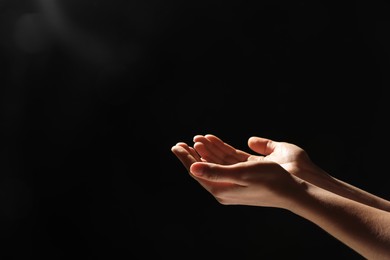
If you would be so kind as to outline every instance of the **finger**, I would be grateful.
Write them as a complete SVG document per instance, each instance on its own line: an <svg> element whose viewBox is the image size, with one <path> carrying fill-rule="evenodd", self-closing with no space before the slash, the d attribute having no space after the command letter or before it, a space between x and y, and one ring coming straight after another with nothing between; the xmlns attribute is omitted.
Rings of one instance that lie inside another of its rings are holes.
<svg viewBox="0 0 390 260"><path fill-rule="evenodd" d="M201 161L201 159L199 155L194 148L193 148L189 146L185 143L184 142L180 142L175 145L180 146L186 149L197 161Z"/></svg>
<svg viewBox="0 0 390 260"><path fill-rule="evenodd" d="M209 162L227 165L245 161L250 155L242 151L238 150L231 146L225 143L217 137L209 134L205 136L198 135L194 137L194 141L196 142L194 146L195 148L204 159Z"/></svg>
<svg viewBox="0 0 390 260"><path fill-rule="evenodd" d="M244 186L246 185L245 179L242 177L245 172L246 167L240 163L233 165L222 165L211 163L198 162L200 163L193 163L190 168L191 173L198 178L213 182L220 183L229 183Z"/></svg>
<svg viewBox="0 0 390 260"><path fill-rule="evenodd" d="M203 135L196 135L193 139L194 143L195 141L194 147L195 149L206 161L214 163L223 164L227 164L227 163L224 159L224 155L222 150L221 150Z"/></svg>
<svg viewBox="0 0 390 260"><path fill-rule="evenodd" d="M248 140L248 145L250 148L251 149L256 152L263 155L268 155L272 153L275 149L277 144L277 142L271 140L266 138L256 137L250 137Z"/></svg>
<svg viewBox="0 0 390 260"><path fill-rule="evenodd" d="M250 155L250 154L243 151L239 150L228 144L224 142L219 138L215 135L207 134L205 137L212 143L221 151L225 154L226 160L234 161L231 163L235 163L247 160L247 159Z"/></svg>
<svg viewBox="0 0 390 260"><path fill-rule="evenodd" d="M206 190L214 196L216 195L214 194L219 194L223 191L227 189L230 189L234 187L243 187L235 184L219 182L215 182L204 179L198 178L195 176L191 174L196 181Z"/></svg>
<svg viewBox="0 0 390 260"><path fill-rule="evenodd" d="M223 159L221 154L220 151L216 150L208 141L205 141L201 142L195 142L194 144L194 148L205 161L213 163L222 164L226 164L226 163Z"/></svg>
<svg viewBox="0 0 390 260"><path fill-rule="evenodd" d="M187 170L188 171L189 171L192 164L199 161L193 154L190 149L190 147L187 149L181 145L176 145L172 147L171 150L181 162Z"/></svg>

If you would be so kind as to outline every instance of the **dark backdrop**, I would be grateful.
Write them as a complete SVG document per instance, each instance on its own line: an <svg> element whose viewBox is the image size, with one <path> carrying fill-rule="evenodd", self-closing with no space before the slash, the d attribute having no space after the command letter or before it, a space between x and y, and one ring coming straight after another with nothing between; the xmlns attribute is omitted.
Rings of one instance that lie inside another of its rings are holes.
<svg viewBox="0 0 390 260"><path fill-rule="evenodd" d="M8 259L68 259L78 255L84 259L208 258L213 259L284 259L285 254L294 259L361 259L357 254L311 223L281 209L221 205L192 179L169 149L179 140L191 144L193 135L212 133L243 150L249 151L245 143L250 136L257 135L294 143L306 149L314 161L334 176L381 196L389 198L386 146L389 72L390 21L389 17L390 5L383 1L345 1L334 3L326 1L179 1L140 0L121 1L34 0L0 0L0 95L1 99L0 194L0 254Z"/></svg>

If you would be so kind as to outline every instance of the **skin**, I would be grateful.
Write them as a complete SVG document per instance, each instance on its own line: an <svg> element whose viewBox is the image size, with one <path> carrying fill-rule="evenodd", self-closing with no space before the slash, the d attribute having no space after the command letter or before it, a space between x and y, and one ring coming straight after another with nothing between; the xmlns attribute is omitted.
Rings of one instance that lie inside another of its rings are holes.
<svg viewBox="0 0 390 260"><path fill-rule="evenodd" d="M248 139L248 146L255 154L251 154L235 148L214 135L196 135L194 139L194 143L192 147L183 142L177 144L170 149L186 168L190 175L220 203L224 205L241 205L282 208L290 211L314 223L367 259L390 259L390 202L331 176L313 163L305 151L296 145L284 142L279 142L259 137L252 137Z"/></svg>

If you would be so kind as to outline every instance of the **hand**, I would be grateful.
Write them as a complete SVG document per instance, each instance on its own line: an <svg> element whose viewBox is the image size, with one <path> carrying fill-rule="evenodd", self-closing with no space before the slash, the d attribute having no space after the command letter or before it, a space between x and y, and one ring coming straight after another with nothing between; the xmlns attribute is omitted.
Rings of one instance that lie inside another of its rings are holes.
<svg viewBox="0 0 390 260"><path fill-rule="evenodd" d="M274 141L270 139L259 137L252 137L248 139L248 145L251 150L258 154L252 155L243 151L236 149L223 141L219 138L209 134L204 136L198 135L194 137L194 148L199 155L202 161L227 165L245 161L260 160L274 162L278 164L291 174L309 183L350 198L357 199L345 192L352 189L331 176L312 162L305 150L291 143Z"/></svg>
<svg viewBox="0 0 390 260"><path fill-rule="evenodd" d="M288 173L284 168L274 161L266 159L266 156L253 156L245 152L235 149L229 145L224 143L218 138L212 135L198 136L194 138L195 144L193 148L184 143L179 143L172 148L172 152L177 156L192 176L222 204L236 204L245 205L279 207L283 208L301 189L301 185L302 181ZM263 149L266 152L268 148L263 145L267 139L260 139L260 143L253 142L255 148Z"/></svg>
<svg viewBox="0 0 390 260"><path fill-rule="evenodd" d="M303 178L308 169L312 169L314 166L306 152L298 146L289 143L273 141L269 139L258 137L252 137L248 139L248 147L259 155L252 155L243 151L236 149L215 136L210 134L204 136L200 135L194 136L194 153L198 154L201 161L204 161L224 165L228 165L248 161L257 160L273 162L278 164L290 173L295 175L298 177Z"/></svg>

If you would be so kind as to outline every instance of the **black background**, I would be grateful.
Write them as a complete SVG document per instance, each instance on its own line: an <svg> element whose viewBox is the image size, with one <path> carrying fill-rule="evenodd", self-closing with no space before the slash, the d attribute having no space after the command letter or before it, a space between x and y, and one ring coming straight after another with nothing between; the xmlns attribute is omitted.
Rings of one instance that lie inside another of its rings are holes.
<svg viewBox="0 0 390 260"><path fill-rule="evenodd" d="M1 99L0 180L0 254L7 259L68 259L77 256L86 259L143 259L169 257L183 259L190 257L208 259L284 259L286 255L294 259L362 259L357 254L311 223L281 209L221 205L186 173L185 169L169 150L179 140L192 144L193 135L211 133L247 152L247 139L254 135L295 143L306 149L314 161L334 176L385 198L389 198L386 146L389 72L390 28L390 5L383 1L345 1L334 3L322 1L196 1L120 0L116 1L38 0L34 1L0 0L0 95Z"/></svg>

